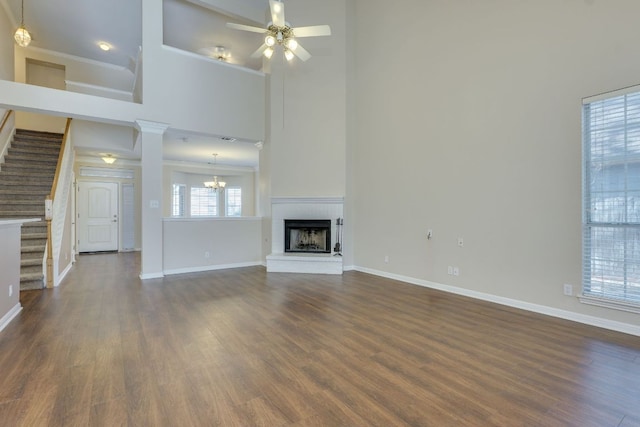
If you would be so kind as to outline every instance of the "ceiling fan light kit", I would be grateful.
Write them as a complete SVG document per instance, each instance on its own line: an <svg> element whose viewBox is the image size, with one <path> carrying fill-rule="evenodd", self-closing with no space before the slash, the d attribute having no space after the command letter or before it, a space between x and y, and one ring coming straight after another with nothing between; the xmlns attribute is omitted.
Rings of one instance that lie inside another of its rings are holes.
<svg viewBox="0 0 640 427"><path fill-rule="evenodd" d="M296 38L304 37L323 36L328 36L332 34L329 25L322 25L294 28L289 23L285 21L284 9L284 5L281 1L275 0L269 0L272 21L268 24L266 29L241 24L227 23L229 28L265 34L263 45L258 48L250 57L257 58L263 55L268 59L272 57L275 47L279 45L283 47L284 55L287 61L291 61L296 55L302 62L307 60L312 56L299 43Z"/></svg>

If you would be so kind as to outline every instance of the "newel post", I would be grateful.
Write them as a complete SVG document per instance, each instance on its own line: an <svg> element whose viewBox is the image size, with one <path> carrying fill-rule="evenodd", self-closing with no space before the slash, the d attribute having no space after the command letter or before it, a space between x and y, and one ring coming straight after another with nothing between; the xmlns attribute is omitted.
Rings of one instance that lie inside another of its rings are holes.
<svg viewBox="0 0 640 427"><path fill-rule="evenodd" d="M52 247L53 243L52 236L52 209L53 201L50 194L45 198L45 219L47 223L47 245L46 268L46 288L53 288L54 284L53 259L53 254Z"/></svg>

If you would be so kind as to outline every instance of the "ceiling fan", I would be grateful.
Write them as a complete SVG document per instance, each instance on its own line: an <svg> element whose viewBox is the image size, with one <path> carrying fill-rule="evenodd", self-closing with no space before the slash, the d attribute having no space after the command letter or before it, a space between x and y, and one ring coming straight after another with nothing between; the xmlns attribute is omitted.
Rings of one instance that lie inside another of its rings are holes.
<svg viewBox="0 0 640 427"><path fill-rule="evenodd" d="M293 59L294 55L303 61L308 60L311 56L309 52L300 45L296 39L298 38L318 36L328 36L332 34L329 25L321 25L292 28L290 24L285 21L284 5L281 1L275 0L269 0L270 9L272 21L268 24L266 29L247 25L232 23L226 23L229 28L265 34L264 43L250 57L257 58L263 55L267 58L271 58L274 52L274 47L278 45L283 46L285 58L289 61Z"/></svg>

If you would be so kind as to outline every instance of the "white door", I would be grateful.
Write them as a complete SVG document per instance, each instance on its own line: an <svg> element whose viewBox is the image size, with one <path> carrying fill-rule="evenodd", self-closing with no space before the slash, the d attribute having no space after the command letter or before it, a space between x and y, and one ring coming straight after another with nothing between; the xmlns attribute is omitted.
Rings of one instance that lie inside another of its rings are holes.
<svg viewBox="0 0 640 427"><path fill-rule="evenodd" d="M118 183L78 182L77 211L77 240L78 252L114 251L118 250Z"/></svg>

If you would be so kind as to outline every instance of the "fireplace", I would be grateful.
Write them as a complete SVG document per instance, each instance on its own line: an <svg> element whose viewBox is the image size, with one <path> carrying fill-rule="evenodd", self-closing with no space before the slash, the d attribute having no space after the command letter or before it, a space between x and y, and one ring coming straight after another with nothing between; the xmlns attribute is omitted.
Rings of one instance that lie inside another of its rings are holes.
<svg viewBox="0 0 640 427"><path fill-rule="evenodd" d="M284 221L284 252L310 253L331 253L331 220L286 219Z"/></svg>

